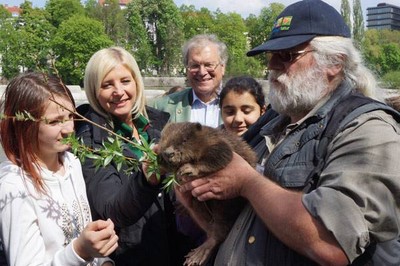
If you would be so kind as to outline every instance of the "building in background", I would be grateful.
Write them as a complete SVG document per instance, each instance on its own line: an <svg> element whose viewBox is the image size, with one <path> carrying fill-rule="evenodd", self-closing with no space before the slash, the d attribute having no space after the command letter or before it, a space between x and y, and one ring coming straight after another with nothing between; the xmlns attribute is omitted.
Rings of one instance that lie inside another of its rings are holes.
<svg viewBox="0 0 400 266"><path fill-rule="evenodd" d="M375 7L371 7L367 8L367 29L383 29L400 30L400 7L393 5L384 3L380 3Z"/></svg>
<svg viewBox="0 0 400 266"><path fill-rule="evenodd" d="M119 5L121 9L123 9L127 7L127 5L132 1L130 0L119 0ZM106 0L99 0L99 2L98 0L99 4L103 6L105 1Z"/></svg>
<svg viewBox="0 0 400 266"><path fill-rule="evenodd" d="M22 10L17 6L9 6L6 4L4 5L3 5L5 9L9 11L12 15L12 17L19 17L20 13L21 15Z"/></svg>

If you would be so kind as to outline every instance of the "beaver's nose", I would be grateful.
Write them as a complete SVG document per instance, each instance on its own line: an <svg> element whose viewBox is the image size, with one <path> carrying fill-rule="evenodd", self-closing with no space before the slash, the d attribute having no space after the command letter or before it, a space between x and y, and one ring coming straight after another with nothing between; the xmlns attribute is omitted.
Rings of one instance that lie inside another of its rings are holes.
<svg viewBox="0 0 400 266"><path fill-rule="evenodd" d="M162 156L163 156L165 160L169 161L170 159L174 157L175 153L173 148L171 147L169 147L162 152Z"/></svg>

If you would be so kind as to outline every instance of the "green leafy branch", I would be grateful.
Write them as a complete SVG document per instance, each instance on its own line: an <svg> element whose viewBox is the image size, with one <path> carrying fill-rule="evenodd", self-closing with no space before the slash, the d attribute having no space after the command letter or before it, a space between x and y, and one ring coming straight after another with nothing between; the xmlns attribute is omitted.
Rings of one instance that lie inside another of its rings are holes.
<svg viewBox="0 0 400 266"><path fill-rule="evenodd" d="M96 123L79 114L76 110L71 110L59 103L52 96L51 100L62 108L72 113L77 117L80 117L76 120L85 121L106 131L111 135L102 143L102 147L98 149L91 148L85 145L82 139L78 139L75 134L71 134L62 141L71 146L71 152L78 157L81 162L84 163L86 159L92 159L95 167L96 171L101 167L107 167L112 161L116 166L118 171L121 171L123 165L126 165L126 173L134 171L141 171L140 166L139 168L140 163L147 163L147 170L146 177L154 175L158 181L162 182L163 186L167 191L171 190L174 184L178 184L174 174L168 174L161 180L162 178L157 154L153 150L155 143L148 143L142 136L140 142L136 142L117 134L111 130ZM38 122L42 121L48 123L47 117L42 117L39 119L34 118L29 112L24 111L22 112L17 112L14 116L10 116L0 113L0 120L9 119L13 119L17 121L31 121ZM123 146L124 142L128 143L142 152L143 156L138 160L136 158L125 156L123 153Z"/></svg>
<svg viewBox="0 0 400 266"><path fill-rule="evenodd" d="M127 174L133 171L140 171L139 165L140 161L148 164L147 172L147 176L155 175L157 180L161 180L160 166L159 166L157 154L153 151L154 143L148 143L142 136L140 143L135 142L128 140L134 147L142 151L144 155L138 160L136 158L125 156L123 153L123 143L120 138L125 139L122 136L115 134L116 138L109 137L102 144L102 148L93 149L85 145L82 139L77 139L74 133L65 138L63 141L71 146L71 151L79 158L82 163L88 158L93 160L96 172L101 167L107 167L112 161L116 166L118 171L121 171L122 166L125 165L128 167L124 170ZM174 174L168 174L162 181L163 189L170 191L174 184L177 184Z"/></svg>

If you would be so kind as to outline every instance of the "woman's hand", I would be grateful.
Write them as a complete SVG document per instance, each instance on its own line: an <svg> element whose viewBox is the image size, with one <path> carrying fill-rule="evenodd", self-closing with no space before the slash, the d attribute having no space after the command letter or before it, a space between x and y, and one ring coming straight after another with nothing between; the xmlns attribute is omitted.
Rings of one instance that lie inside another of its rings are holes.
<svg viewBox="0 0 400 266"><path fill-rule="evenodd" d="M96 257L104 257L110 255L118 246L118 237L114 230L114 224L109 218L107 221L101 220L94 221L89 223L84 229L80 235L73 243L73 247L76 253L84 260L89 261Z"/></svg>

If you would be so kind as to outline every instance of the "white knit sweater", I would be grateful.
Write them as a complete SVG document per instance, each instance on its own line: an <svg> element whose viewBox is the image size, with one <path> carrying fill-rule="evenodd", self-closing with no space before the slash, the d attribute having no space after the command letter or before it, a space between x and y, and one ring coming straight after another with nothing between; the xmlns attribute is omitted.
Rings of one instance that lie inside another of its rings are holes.
<svg viewBox="0 0 400 266"><path fill-rule="evenodd" d="M85 185L79 160L70 153L66 152L64 158L65 176L59 176L44 168L41 172L47 191L47 195L40 194L35 190L31 181L21 169L8 160L0 164L0 222L1 238L9 265L48 265L77 266L90 264L99 265L100 261L96 259L91 262L86 261L79 257L73 249L72 242L80 233L91 219L91 215L87 198Z"/></svg>

